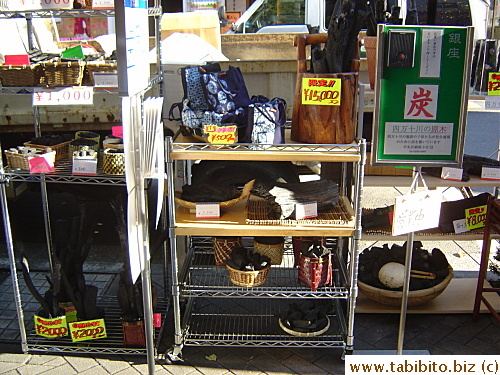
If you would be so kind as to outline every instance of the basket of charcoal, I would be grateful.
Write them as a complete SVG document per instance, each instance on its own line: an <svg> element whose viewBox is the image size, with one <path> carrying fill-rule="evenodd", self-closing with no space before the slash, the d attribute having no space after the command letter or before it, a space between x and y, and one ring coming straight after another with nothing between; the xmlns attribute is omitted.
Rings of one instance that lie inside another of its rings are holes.
<svg viewBox="0 0 500 375"><path fill-rule="evenodd" d="M262 285L266 281L271 265L269 257L262 255L244 247L236 247L231 253L230 257L225 260L226 267L229 273L230 279L233 284L244 287L254 287Z"/></svg>
<svg viewBox="0 0 500 375"><path fill-rule="evenodd" d="M43 82L44 72L40 64L32 64L28 65L0 65L0 81L3 87L30 87L37 86Z"/></svg>
<svg viewBox="0 0 500 375"><path fill-rule="evenodd" d="M30 142L25 142L23 146L32 147L40 150L44 150L49 147L56 152L55 160L57 161L63 159L68 158L69 152L69 145L73 137L69 134L64 134L62 135L45 135L40 137L36 137L32 138Z"/></svg>
<svg viewBox="0 0 500 375"><path fill-rule="evenodd" d="M254 184L255 180L251 180L245 184L241 192L240 192L234 187L219 186L219 185L208 183L203 183L188 185L184 185L182 188L182 193L178 196L175 197L175 201L179 206L187 208L192 212L195 212L196 207L196 203L207 202L220 202L220 209L230 208L240 201L250 196L250 192Z"/></svg>
<svg viewBox="0 0 500 375"><path fill-rule="evenodd" d="M326 332L330 326L330 321L326 313L326 308L324 305L318 304L312 301L308 301L300 304L294 303L290 305L289 309L282 313L279 318L279 326L287 333L294 336L305 337L313 337L318 336Z"/></svg>
<svg viewBox="0 0 500 375"><path fill-rule="evenodd" d="M330 284L332 280L332 259L330 250L325 246L321 240L314 239L310 241L304 241L299 258L298 269L298 280L309 286L315 292L319 287Z"/></svg>
<svg viewBox="0 0 500 375"><path fill-rule="evenodd" d="M361 292L370 299L384 305L397 306L401 305L405 275L405 264L406 243L401 246L395 244L390 247L386 244L381 247L373 247L364 249L359 259L358 286ZM421 241L414 241L412 256L412 266L410 272L410 281L407 305L414 306L428 303L437 297L446 289L454 275L453 270L442 251L434 247L431 252L423 248Z"/></svg>

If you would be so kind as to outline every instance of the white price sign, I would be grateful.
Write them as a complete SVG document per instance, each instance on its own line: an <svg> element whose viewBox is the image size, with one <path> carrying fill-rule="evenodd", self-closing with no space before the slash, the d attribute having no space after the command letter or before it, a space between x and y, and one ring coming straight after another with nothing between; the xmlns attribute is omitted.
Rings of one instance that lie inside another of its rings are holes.
<svg viewBox="0 0 500 375"><path fill-rule="evenodd" d="M311 218L317 217L317 202L310 202L306 203L298 203L295 205L296 215L296 220Z"/></svg>
<svg viewBox="0 0 500 375"><path fill-rule="evenodd" d="M64 105L93 105L93 86L75 86L73 87L40 88L34 88L33 99L33 106Z"/></svg>
<svg viewBox="0 0 500 375"><path fill-rule="evenodd" d="M500 110L500 96L498 95L487 95L485 98L485 110Z"/></svg>
<svg viewBox="0 0 500 375"><path fill-rule="evenodd" d="M483 166L482 169L481 175L481 179L492 180L500 180L500 167L487 167Z"/></svg>
<svg viewBox="0 0 500 375"><path fill-rule="evenodd" d="M220 218L220 204L218 203L196 203L196 207L195 211L196 218Z"/></svg>
<svg viewBox="0 0 500 375"><path fill-rule="evenodd" d="M461 168L446 167L442 167L441 178L442 179L461 181L462 179L463 173L463 169Z"/></svg>
<svg viewBox="0 0 500 375"><path fill-rule="evenodd" d="M73 174L90 175L95 175L97 170L97 159L83 159L73 158L72 172Z"/></svg>
<svg viewBox="0 0 500 375"><path fill-rule="evenodd" d="M437 227L439 224L440 211L442 199L442 192L427 190L420 192L396 197L393 220L392 235L395 236Z"/></svg>

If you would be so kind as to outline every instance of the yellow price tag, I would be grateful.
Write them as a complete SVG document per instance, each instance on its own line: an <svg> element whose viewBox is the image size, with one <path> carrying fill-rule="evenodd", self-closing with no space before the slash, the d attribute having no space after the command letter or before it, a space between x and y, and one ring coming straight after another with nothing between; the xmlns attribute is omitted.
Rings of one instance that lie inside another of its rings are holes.
<svg viewBox="0 0 500 375"><path fill-rule="evenodd" d="M97 319L94 320L75 322L70 323L69 326L71 337L73 342L105 338L107 337L104 319Z"/></svg>
<svg viewBox="0 0 500 375"><path fill-rule="evenodd" d="M50 319L46 319L35 315L34 320L36 334L44 337L51 338L66 336L68 335L68 330L67 325L66 316L62 316Z"/></svg>
<svg viewBox="0 0 500 375"><path fill-rule="evenodd" d="M488 88L488 95L500 95L500 73L491 72L489 73Z"/></svg>
<svg viewBox="0 0 500 375"><path fill-rule="evenodd" d="M486 205L476 207L467 209L466 208L465 213L466 225L468 230L484 227L485 223L487 209Z"/></svg>
<svg viewBox="0 0 500 375"><path fill-rule="evenodd" d="M220 125L215 125L209 124L211 125L204 125L203 129L204 133L208 134L208 143L225 144L231 144L236 143L237 139L237 126L228 124L219 126Z"/></svg>
<svg viewBox="0 0 500 375"><path fill-rule="evenodd" d="M339 106L341 102L341 80L338 78L302 78L302 104L309 105L334 105Z"/></svg>

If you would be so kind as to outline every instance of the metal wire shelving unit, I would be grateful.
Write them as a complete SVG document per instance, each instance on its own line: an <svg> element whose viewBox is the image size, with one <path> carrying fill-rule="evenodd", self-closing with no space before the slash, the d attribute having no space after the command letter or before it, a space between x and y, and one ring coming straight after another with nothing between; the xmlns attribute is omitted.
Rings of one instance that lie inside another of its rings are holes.
<svg viewBox="0 0 500 375"><path fill-rule="evenodd" d="M174 327L174 345L166 354L172 362L180 359L184 345L237 346L341 347L348 351L352 350L355 297L357 293L358 244L361 234L361 199L366 152L365 143L362 139L352 144L337 145L300 144L291 142L277 145L255 145L249 144L219 145L190 142L184 139L174 142L170 137L167 141L167 157L168 195L170 211L169 219ZM314 161L342 163L341 202L350 205L346 212L350 219L339 223L302 225L288 222L284 224L249 224L247 207L243 201L221 213L220 219L196 220L194 214L181 207L175 209L174 162L187 177L189 162L196 160L283 161ZM253 236L283 236L287 238L285 255L281 265L271 267L265 283L260 286L249 288L237 286L232 283L225 267L215 265L211 240L211 236L242 236L245 242ZM314 291L307 286L297 281L298 271L293 265L293 253L290 241L291 236L320 236L329 238L333 256L333 280L331 285L321 287ZM316 337L293 336L280 329L278 316L294 301L298 302L311 298L321 303L330 303L330 328L324 333ZM177 236L186 237L186 254L181 267L178 260ZM348 165L352 165L353 172L351 176L347 173Z"/></svg>

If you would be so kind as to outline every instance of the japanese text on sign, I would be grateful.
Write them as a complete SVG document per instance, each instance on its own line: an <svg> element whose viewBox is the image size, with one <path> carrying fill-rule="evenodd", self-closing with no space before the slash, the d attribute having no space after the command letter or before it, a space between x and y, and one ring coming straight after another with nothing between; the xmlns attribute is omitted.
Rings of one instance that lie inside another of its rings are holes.
<svg viewBox="0 0 500 375"><path fill-rule="evenodd" d="M423 120L434 120L436 119L438 104L438 85L406 85L405 108L405 112L404 119Z"/></svg>
<svg viewBox="0 0 500 375"><path fill-rule="evenodd" d="M500 73L491 73L490 71L489 75L488 86L488 95L500 95Z"/></svg>
<svg viewBox="0 0 500 375"><path fill-rule="evenodd" d="M438 191L427 191L406 195L396 197L393 219L392 235L395 236L437 227L439 223L440 210L442 198L442 193Z"/></svg>
<svg viewBox="0 0 500 375"><path fill-rule="evenodd" d="M341 80L337 78L302 78L302 104L313 105L340 105L341 101Z"/></svg>
<svg viewBox="0 0 500 375"><path fill-rule="evenodd" d="M88 340L99 339L107 337L104 319L98 319L94 320L75 322L70 323L69 325L72 341L75 342Z"/></svg>
<svg viewBox="0 0 500 375"><path fill-rule="evenodd" d="M233 125L221 126L211 124L209 125L204 125L204 133L208 134L208 143L232 144L237 141L237 126Z"/></svg>
<svg viewBox="0 0 500 375"><path fill-rule="evenodd" d="M43 106L56 105L93 105L93 86L79 86L77 87L55 88L54 89L48 88L35 88L33 95L33 106L38 106L45 105Z"/></svg>
<svg viewBox="0 0 500 375"><path fill-rule="evenodd" d="M68 331L67 327L66 316L63 316L51 319L46 319L35 315L34 319L36 334L40 336L51 338L60 337L68 335Z"/></svg>
<svg viewBox="0 0 500 375"><path fill-rule="evenodd" d="M487 205L470 208L465 210L465 215L466 225L468 230L484 227L486 218Z"/></svg>
<svg viewBox="0 0 500 375"><path fill-rule="evenodd" d="M384 146L384 153L388 154L405 155L419 154L440 155L450 155L452 146L453 123L394 123L390 122L386 124L386 140Z"/></svg>
<svg viewBox="0 0 500 375"><path fill-rule="evenodd" d="M422 48L420 70L420 77L435 78L439 78L440 76L443 29L434 30L436 29L424 29L422 32Z"/></svg>

